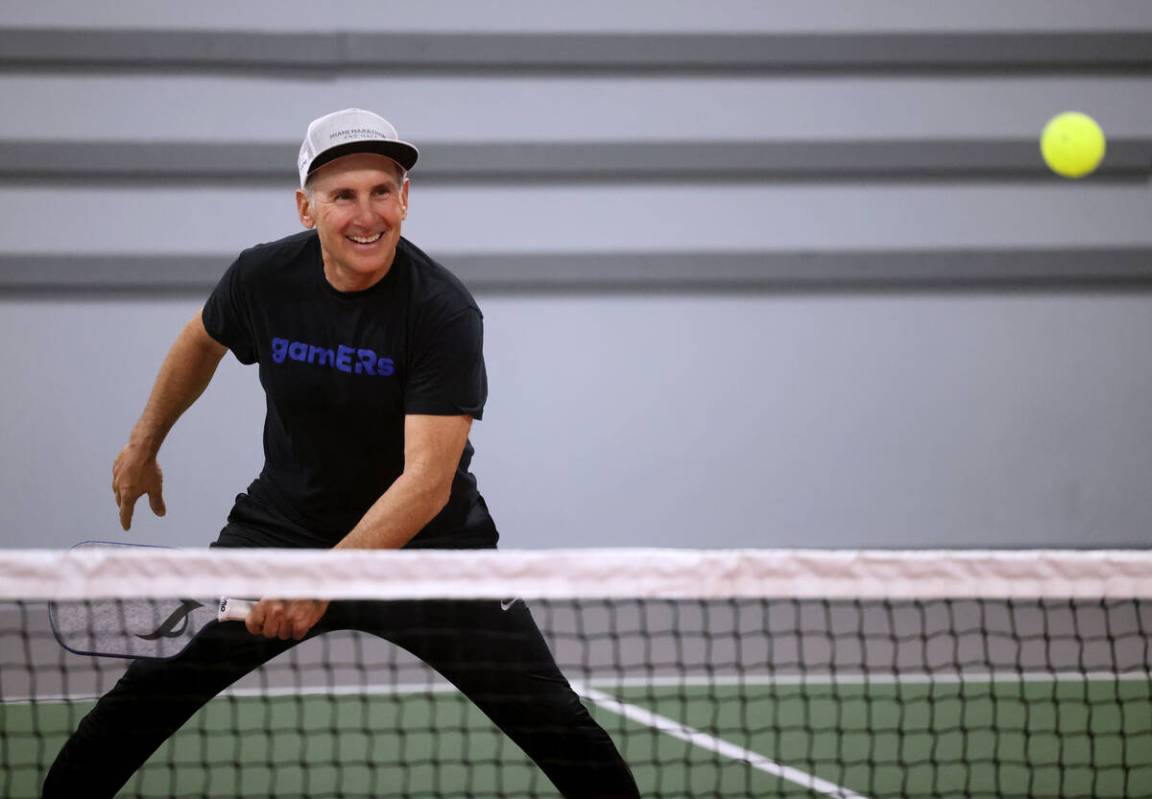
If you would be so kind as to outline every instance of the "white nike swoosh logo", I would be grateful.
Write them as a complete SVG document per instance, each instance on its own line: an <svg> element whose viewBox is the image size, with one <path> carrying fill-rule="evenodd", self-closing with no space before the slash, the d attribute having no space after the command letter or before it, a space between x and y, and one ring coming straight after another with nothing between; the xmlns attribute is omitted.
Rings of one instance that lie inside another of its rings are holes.
<svg viewBox="0 0 1152 799"><path fill-rule="evenodd" d="M510 609L514 603L515 603L521 600L518 598L514 598L509 600L500 600L500 606L502 611L506 611Z"/></svg>

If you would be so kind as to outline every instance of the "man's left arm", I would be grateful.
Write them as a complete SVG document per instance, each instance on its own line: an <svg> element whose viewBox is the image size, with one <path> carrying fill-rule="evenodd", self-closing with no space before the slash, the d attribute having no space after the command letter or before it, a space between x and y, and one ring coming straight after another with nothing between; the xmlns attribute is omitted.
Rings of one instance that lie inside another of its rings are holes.
<svg viewBox="0 0 1152 799"><path fill-rule="evenodd" d="M354 528L336 545L335 549L397 549L403 547L443 509L449 500L453 480L473 422L471 416L406 415L405 420L405 467L403 473L369 509ZM322 600L264 600L257 603L246 617L246 628L253 634L285 640L303 638L326 612L329 602Z"/></svg>

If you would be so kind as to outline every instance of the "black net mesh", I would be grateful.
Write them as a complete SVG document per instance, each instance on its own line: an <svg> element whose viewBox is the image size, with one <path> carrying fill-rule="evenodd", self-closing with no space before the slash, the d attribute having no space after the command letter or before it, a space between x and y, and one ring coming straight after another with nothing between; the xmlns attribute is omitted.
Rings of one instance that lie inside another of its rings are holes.
<svg viewBox="0 0 1152 799"><path fill-rule="evenodd" d="M556 726L562 715L549 710L547 658L529 649L529 663L509 663L522 644L485 619L530 611L560 669L622 754L645 797L981 797L1152 797L1152 603L1138 599L1058 599L794 600L767 598L612 599L343 602L342 620L372 631L334 630L283 651L199 708L199 696L230 680L243 658L227 640L189 666L184 655L145 662L148 678L133 677L132 690L148 696L118 717L146 729L173 704L191 704L195 713L127 780L120 797L553 797L560 792L522 748L543 745L553 759L592 773L598 758ZM36 797L49 766L98 697L111 690L132 661L67 651L53 633L45 601L0 601L0 796ZM102 601L71 606L69 619L98 619L101 639L88 649L115 649L115 638L173 629L173 601L158 602L144 630L116 631L125 609ZM107 725L99 731L99 765L109 770L132 749L133 731ZM412 651L452 675L450 684ZM518 743L500 730L516 719Z"/></svg>

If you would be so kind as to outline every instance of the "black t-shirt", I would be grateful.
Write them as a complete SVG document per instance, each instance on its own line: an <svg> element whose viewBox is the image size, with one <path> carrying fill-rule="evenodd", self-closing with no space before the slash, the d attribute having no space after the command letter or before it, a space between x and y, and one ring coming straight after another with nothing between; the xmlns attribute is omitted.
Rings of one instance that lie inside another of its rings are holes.
<svg viewBox="0 0 1152 799"><path fill-rule="evenodd" d="M403 471L405 414L482 416L487 390L482 348L482 314L462 282L402 237L389 273L371 288L358 292L339 292L324 278L319 238L313 230L245 250L226 272L203 307L206 331L245 364L258 363L267 409L264 430L265 466L232 511L234 516L281 519L277 534L324 546L339 542ZM409 546L494 546L497 533L469 470L473 450L469 441L458 466L447 506L417 536Z"/></svg>

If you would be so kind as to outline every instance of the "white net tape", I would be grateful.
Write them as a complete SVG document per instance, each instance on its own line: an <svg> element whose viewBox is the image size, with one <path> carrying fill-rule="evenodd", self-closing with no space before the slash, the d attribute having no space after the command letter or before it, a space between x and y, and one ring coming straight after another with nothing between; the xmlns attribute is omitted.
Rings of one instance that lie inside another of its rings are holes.
<svg viewBox="0 0 1152 799"><path fill-rule="evenodd" d="M1152 551L868 551L625 549L527 551L204 550L115 547L63 551L15 550L0 554L0 599L49 600L207 595L382 599L413 598L648 598L693 599L745 597L884 599L1009 598L1095 599L1152 597Z"/></svg>

